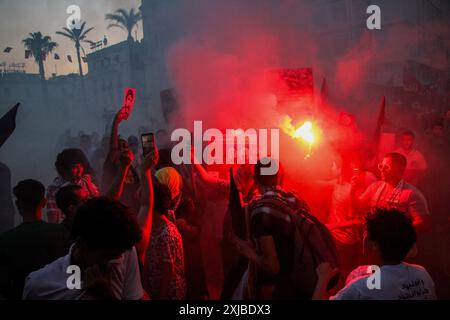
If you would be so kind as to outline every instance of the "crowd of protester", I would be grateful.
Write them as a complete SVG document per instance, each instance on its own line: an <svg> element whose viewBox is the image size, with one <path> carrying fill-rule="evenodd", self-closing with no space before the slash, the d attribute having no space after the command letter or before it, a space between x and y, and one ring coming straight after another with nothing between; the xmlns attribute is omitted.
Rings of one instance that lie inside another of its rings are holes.
<svg viewBox="0 0 450 320"><path fill-rule="evenodd" d="M316 183L332 190L327 221L320 221L300 194L282 188L285 174L281 163L276 174L268 176L261 174L266 162L237 166L229 177L213 175L201 165L176 165L171 162L169 134L162 129L155 134L157 144L149 154L142 155L138 137L121 138L119 128L124 116L120 111L114 119L109 136L100 139L98 134L71 136L55 159L55 180L47 187L37 180L23 180L12 188L15 206L24 221L20 225L0 234L0 299L59 300L100 299L123 300L287 299L432 299L449 297L450 262L449 169L450 146L443 123L435 122L422 141L417 141L415 133L405 129L398 133L398 147L382 157L376 169L370 168L361 149L342 152L337 176ZM240 194L238 206L245 230L242 235L236 234L236 203L232 203L233 193ZM372 289L367 284L374 268L368 266L378 266L379 288ZM13 203L5 194L11 192L4 185L1 196L5 211ZM2 169L2 183L10 183L10 175ZM76 281L77 267L80 271L81 284ZM71 287L69 278L75 281Z"/></svg>

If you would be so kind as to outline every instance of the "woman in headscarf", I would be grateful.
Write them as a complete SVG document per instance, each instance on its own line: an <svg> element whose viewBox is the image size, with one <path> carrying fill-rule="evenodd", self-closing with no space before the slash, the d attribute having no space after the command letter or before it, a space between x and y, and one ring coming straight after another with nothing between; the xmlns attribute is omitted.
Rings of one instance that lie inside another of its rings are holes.
<svg viewBox="0 0 450 320"><path fill-rule="evenodd" d="M173 213L179 202L181 184L181 178L177 176L177 172L172 168L164 168L155 173L154 192L154 200L153 223L149 246L147 251L143 275L143 285L152 300L183 300L186 296L186 285L184 265L184 255L182 238L173 220L175 215Z"/></svg>
<svg viewBox="0 0 450 320"><path fill-rule="evenodd" d="M201 251L200 234L201 229L200 217L192 199L183 191L183 181L181 176L175 168L165 168L157 172L156 176L159 182L168 186L174 198L173 203L174 220L182 236L185 260L185 266L187 286L187 299L194 300L202 300L208 298L208 291L206 282L205 273Z"/></svg>
<svg viewBox="0 0 450 320"><path fill-rule="evenodd" d="M201 251L200 238L200 225L199 216L193 201L183 190L184 186L182 177L177 170L171 167L160 169L155 175L159 183L167 186L170 191L172 200L172 207L169 211L169 217L175 222L182 237L183 243L186 279L187 285L187 299L196 300L206 299L208 296L208 292L205 277L205 273Z"/></svg>

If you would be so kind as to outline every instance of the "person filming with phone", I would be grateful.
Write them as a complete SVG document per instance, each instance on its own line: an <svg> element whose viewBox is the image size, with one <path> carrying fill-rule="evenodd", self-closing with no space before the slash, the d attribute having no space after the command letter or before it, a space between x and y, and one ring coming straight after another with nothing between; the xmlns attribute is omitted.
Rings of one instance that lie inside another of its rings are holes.
<svg viewBox="0 0 450 320"><path fill-rule="evenodd" d="M125 172L125 178L124 182L119 201L137 211L139 210L139 197L138 193L140 186L140 180L137 170L131 165L134 159L134 154L130 149L127 141L119 137L119 126L125 119L126 121L127 114L122 108L115 116L112 126L109 151L103 166L103 173L102 182L103 190L110 190L117 176L121 176Z"/></svg>

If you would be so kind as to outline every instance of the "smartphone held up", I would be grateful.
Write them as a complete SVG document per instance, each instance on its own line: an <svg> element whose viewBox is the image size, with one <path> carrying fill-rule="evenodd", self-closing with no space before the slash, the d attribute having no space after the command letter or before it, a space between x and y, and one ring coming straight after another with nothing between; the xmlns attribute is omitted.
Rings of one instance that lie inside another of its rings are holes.
<svg viewBox="0 0 450 320"><path fill-rule="evenodd" d="M153 133L148 133L146 134L142 134L141 138L143 153L144 156L146 156L156 149L155 136Z"/></svg>

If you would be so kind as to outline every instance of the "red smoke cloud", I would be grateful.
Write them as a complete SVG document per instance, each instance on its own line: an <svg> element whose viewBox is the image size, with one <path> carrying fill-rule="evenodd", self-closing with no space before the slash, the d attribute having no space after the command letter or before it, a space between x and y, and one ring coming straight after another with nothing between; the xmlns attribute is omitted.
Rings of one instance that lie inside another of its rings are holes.
<svg viewBox="0 0 450 320"><path fill-rule="evenodd" d="M295 172L293 176L299 184L309 185L316 179L327 175L333 162L339 160L336 150L364 143L364 138L356 125L346 128L339 124L339 113L346 110L355 110L356 121L369 125L365 133L371 134L370 129L374 124L380 97L367 99L369 92L365 91L366 82L372 81L371 66L376 63L406 60L414 52L419 30L406 25L388 26L380 31L362 30L360 37L352 43L349 38L343 39L351 45L339 55L333 52L329 42L310 29L309 19L315 18L310 7L299 1L277 1L276 4L262 1L231 1L213 3L206 1L196 1L194 5L179 10L186 13L186 24L191 28L169 48L168 63L171 79L179 95L182 111L173 120L173 126L191 128L194 120L202 120L205 128L263 128L280 127L284 114L277 109L274 96L267 84L267 71L271 69L313 67L317 90L322 76L327 78L330 88L330 95L340 106L327 105L320 107L315 117L316 123L321 126L323 139L315 148L312 160L307 162L303 159L305 151L296 141L284 135L281 142L280 155L288 173ZM301 123L306 119L293 119Z"/></svg>

